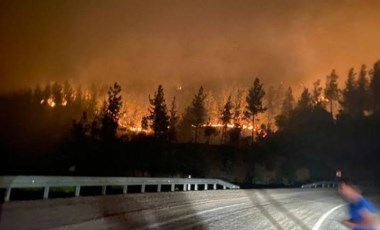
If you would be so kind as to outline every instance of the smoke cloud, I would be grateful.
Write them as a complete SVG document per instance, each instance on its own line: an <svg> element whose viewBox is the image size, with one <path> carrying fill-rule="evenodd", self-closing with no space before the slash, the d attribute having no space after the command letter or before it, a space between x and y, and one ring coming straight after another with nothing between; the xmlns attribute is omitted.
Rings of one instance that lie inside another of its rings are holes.
<svg viewBox="0 0 380 230"><path fill-rule="evenodd" d="M119 82L129 90L142 90L153 91L159 83L168 88L205 85L211 88L221 88L233 85L244 86L251 84L254 77L259 76L266 85L283 82L289 85L300 86L309 84L317 79L323 79L334 67L343 81L350 67L358 67L362 64L372 65L380 56L379 35L380 9L380 1L345 0L333 1L318 0L310 1L280 0L269 1L259 0L252 1L194 0L125 1L117 0L104 1L66 0L25 1L3 0L0 4L0 63L1 91L13 90L49 81L62 81L67 79L85 84Z"/></svg>

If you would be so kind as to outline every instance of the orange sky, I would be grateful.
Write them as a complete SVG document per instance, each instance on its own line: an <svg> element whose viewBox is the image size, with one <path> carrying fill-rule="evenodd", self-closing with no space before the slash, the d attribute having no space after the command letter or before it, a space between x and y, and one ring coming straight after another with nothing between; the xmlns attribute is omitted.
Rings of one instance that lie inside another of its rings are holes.
<svg viewBox="0 0 380 230"><path fill-rule="evenodd" d="M101 82L108 83L118 81L130 88L147 88L152 92L160 82L168 88L178 85L213 85L217 87L229 87L231 82L239 86L245 86L253 81L254 77L259 76L266 85L276 85L281 82L300 88L319 78L323 79L334 67L343 81L350 67L359 68L361 64L371 65L380 58L380 13L380 1L349 0L323 0L319 1L305 0L242 1L172 0L137 1L117 0L98 1L76 0L57 0L35 1L1 0L0 5L0 90L16 89L44 82L68 79L86 84L90 82Z"/></svg>

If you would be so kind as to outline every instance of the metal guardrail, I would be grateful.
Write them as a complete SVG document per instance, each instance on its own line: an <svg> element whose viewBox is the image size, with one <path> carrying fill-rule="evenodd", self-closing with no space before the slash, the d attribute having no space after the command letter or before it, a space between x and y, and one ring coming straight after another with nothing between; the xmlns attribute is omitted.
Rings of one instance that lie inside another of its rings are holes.
<svg viewBox="0 0 380 230"><path fill-rule="evenodd" d="M137 185L141 186L141 192L145 193L145 186L150 185L157 185L157 192L161 192L161 187L164 185L170 185L170 191L175 192L175 185L182 185L182 191L198 190L198 186L202 185L204 190L212 189L214 190L218 189L218 185L224 189L239 189L240 187L231 183L218 179L185 178L159 178L137 177L77 177L55 176L0 176L0 188L5 189L5 194L4 201L10 201L12 189L33 188L44 188L43 199L49 199L49 192L50 188L69 187L75 187L75 196L77 197L81 195L81 187L89 187L91 186L102 187L102 195L107 195L107 186L119 186L123 188L123 194L128 193L128 186L133 186Z"/></svg>
<svg viewBox="0 0 380 230"><path fill-rule="evenodd" d="M338 182L334 181L318 181L320 182L316 182L307 184L301 186L301 188L333 188L338 187Z"/></svg>
<svg viewBox="0 0 380 230"><path fill-rule="evenodd" d="M307 184L301 186L301 188L334 188L338 187L339 182L337 181L318 181L320 182L316 182ZM359 183L355 183L355 185L362 187L377 188L379 188L380 187L380 183L376 181L360 181Z"/></svg>

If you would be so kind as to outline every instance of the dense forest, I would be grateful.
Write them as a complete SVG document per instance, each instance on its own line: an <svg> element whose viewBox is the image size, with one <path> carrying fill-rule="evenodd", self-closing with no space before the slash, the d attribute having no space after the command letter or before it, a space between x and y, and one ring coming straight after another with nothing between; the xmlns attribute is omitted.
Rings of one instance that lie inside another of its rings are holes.
<svg viewBox="0 0 380 230"><path fill-rule="evenodd" d="M277 90L274 86L266 87L259 78L255 78L248 89L239 89L226 97L218 110L211 110L208 101L208 94L202 86L195 92L189 105L182 105L183 110L179 112L176 97L167 99L162 84L147 99L149 107L136 125L136 116L127 113L124 99L122 86L116 82L110 87L75 87L67 81L62 83L56 82L18 92L2 94L0 98L0 173L4 175L29 174L56 175L137 176L172 176L183 177L190 174L194 177L216 177L243 183L268 184L272 183L289 185L314 180L333 179L337 170L342 170L343 174L359 180L373 181L380 176L380 170L377 165L380 161L380 60L369 69L363 65L359 71L349 69L343 88L338 86L338 76L334 69L326 78L324 84L319 79L309 88L305 88L299 98L295 100L291 86L284 90L282 84Z"/></svg>

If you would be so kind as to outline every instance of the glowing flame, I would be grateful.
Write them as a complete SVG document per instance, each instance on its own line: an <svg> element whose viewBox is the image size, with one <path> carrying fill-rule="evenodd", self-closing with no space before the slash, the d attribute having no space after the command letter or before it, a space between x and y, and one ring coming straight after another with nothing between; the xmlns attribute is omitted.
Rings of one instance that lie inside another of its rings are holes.
<svg viewBox="0 0 380 230"><path fill-rule="evenodd" d="M67 106L67 100L65 99L63 99L61 105L63 106Z"/></svg>
<svg viewBox="0 0 380 230"><path fill-rule="evenodd" d="M56 104L53 97L49 97L51 98L48 98L46 102L47 102L48 106L52 107L53 109L56 105Z"/></svg>

